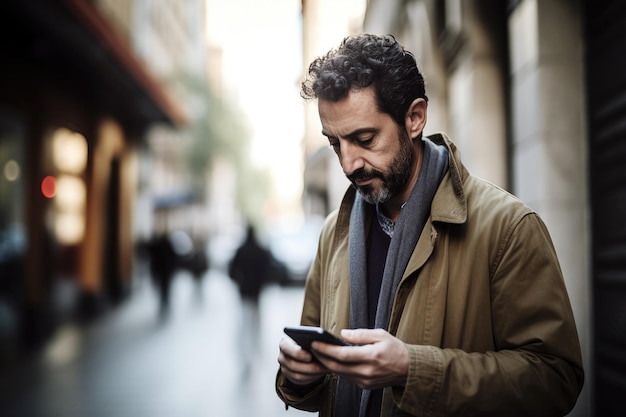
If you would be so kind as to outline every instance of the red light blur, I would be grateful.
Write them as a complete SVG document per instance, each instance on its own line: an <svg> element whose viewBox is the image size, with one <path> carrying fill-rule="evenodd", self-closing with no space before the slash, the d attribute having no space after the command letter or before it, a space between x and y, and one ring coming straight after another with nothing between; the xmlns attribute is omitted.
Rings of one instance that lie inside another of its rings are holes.
<svg viewBox="0 0 626 417"><path fill-rule="evenodd" d="M41 185L41 191L44 197L49 198L53 198L56 194L56 181L55 177L51 176L47 176L42 180Z"/></svg>

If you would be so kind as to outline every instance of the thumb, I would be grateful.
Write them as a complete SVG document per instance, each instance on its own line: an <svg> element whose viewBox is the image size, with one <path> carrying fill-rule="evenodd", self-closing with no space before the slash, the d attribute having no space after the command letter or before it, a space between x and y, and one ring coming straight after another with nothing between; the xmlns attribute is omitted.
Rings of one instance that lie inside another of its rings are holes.
<svg viewBox="0 0 626 417"><path fill-rule="evenodd" d="M342 329L341 332L341 337L351 344L370 344L381 341L384 337L387 332L382 329Z"/></svg>

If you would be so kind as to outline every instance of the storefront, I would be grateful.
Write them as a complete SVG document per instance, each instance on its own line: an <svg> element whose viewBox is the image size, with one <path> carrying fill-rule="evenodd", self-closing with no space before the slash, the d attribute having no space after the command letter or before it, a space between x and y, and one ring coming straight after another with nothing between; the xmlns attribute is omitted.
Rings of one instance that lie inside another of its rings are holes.
<svg viewBox="0 0 626 417"><path fill-rule="evenodd" d="M28 2L9 0L0 4L0 61L0 213L0 261L3 269L0 280L0 303L14 314L25 340L38 339L51 328L59 313L67 301L67 292L74 292L85 312L97 311L98 305L122 297L131 277L133 255L132 210L137 178L136 153L148 127L157 122L175 127L183 121L181 113L168 96L89 2L66 0L41 2L35 7Z"/></svg>

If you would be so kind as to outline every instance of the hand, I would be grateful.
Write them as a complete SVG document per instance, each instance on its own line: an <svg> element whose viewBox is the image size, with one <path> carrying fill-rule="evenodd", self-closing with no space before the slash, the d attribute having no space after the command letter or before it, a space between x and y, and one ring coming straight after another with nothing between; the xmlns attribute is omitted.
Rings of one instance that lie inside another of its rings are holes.
<svg viewBox="0 0 626 417"><path fill-rule="evenodd" d="M293 384L305 386L313 383L323 378L326 374L331 373L320 362L315 360L311 353L303 349L292 339L286 336L282 338L279 344L279 351L278 361L282 372Z"/></svg>
<svg viewBox="0 0 626 417"><path fill-rule="evenodd" d="M316 342L312 343L312 351L325 368L334 374L342 376L352 381L361 388L372 390L389 386L401 386L405 384L408 373L409 359L408 350L403 342L382 329L358 329L354 330L342 330L341 337L351 344L360 345L345 347Z"/></svg>

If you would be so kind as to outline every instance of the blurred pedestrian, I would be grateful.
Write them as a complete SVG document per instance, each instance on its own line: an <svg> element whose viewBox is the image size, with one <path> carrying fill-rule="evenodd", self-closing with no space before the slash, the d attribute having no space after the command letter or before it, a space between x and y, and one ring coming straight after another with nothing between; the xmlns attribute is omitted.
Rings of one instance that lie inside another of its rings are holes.
<svg viewBox="0 0 626 417"><path fill-rule="evenodd" d="M259 312L259 299L263 288L271 279L273 260L271 252L259 243L253 224L247 224L245 240L238 248L229 264L229 275L237 286L241 297L242 308L239 345L241 349L243 376L247 375L259 345L259 327L260 323Z"/></svg>
<svg viewBox="0 0 626 417"><path fill-rule="evenodd" d="M302 88L303 97L317 100L322 130L351 184L338 210L329 216L321 233L318 253L308 276L301 319L303 325L318 326L339 334L354 346L338 346L314 341L311 352L302 349L288 336L280 341L278 392L284 403L309 411L319 411L320 416L532 416L563 416L573 408L583 384L582 358L575 323L559 263L548 232L541 218L519 199L468 172L454 143L445 134L423 135L428 110L423 78L412 55L391 36L362 35L346 38L339 47L314 60Z"/></svg>
<svg viewBox="0 0 626 417"><path fill-rule="evenodd" d="M154 236L148 247L150 264L151 275L154 283L157 288L159 296L159 310L161 317L165 317L169 311L170 303L170 295L173 277L176 267L176 253L168 234L160 234Z"/></svg>

